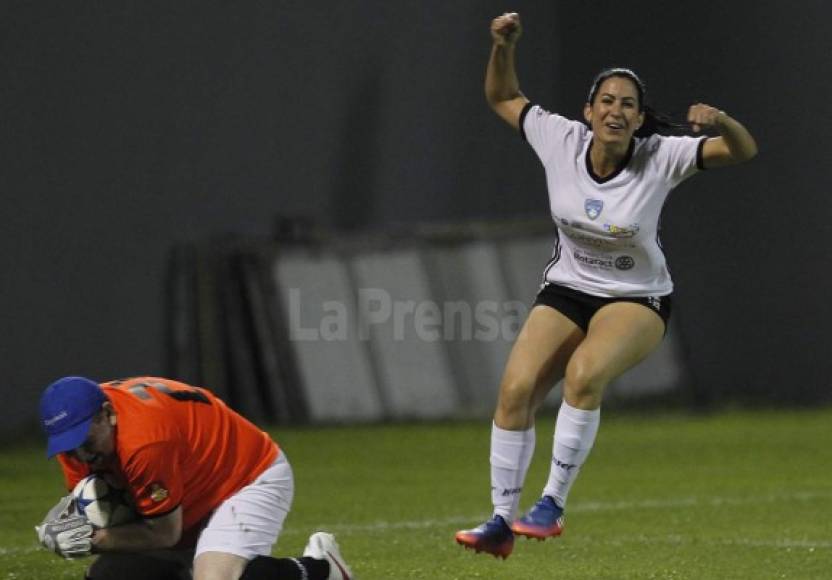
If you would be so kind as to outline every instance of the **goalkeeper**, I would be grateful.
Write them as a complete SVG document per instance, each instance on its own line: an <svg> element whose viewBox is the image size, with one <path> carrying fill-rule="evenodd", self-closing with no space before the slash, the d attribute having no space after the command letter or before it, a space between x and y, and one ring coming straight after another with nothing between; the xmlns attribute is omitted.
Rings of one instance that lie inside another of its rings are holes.
<svg viewBox="0 0 832 580"><path fill-rule="evenodd" d="M163 378L141 377L99 384L83 377L65 377L48 386L42 397L40 411L48 439L48 457L57 456L69 490L90 473L104 473L127 488L138 512L136 521L99 530L76 512L69 497L62 499L36 529L41 545L67 558L101 554L86 571L87 580L130 580L134 578L214 580L302 579L315 580L346 580L352 577L331 534L319 532L312 535L302 558L269 557L292 503L294 488L292 469L283 451L267 435L206 390Z"/></svg>

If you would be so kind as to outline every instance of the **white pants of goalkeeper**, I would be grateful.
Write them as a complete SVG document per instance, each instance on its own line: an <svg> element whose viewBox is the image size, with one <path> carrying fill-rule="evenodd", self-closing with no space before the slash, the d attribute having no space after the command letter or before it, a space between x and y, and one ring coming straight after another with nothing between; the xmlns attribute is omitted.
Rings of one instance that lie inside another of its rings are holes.
<svg viewBox="0 0 832 580"><path fill-rule="evenodd" d="M276 543L292 504L294 493L294 481L292 469L282 450L280 456L251 483L240 490L221 504L213 513L198 539L194 559L204 552L221 552L236 555L250 560L258 556L268 556Z"/></svg>

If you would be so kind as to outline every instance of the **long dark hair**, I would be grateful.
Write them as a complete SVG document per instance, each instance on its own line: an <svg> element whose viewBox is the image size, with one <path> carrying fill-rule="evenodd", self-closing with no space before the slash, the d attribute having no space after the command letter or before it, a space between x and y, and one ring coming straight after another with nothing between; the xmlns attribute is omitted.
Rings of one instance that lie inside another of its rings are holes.
<svg viewBox="0 0 832 580"><path fill-rule="evenodd" d="M658 133L665 132L677 133L688 129L687 125L672 120L668 115L658 112L646 103L646 91L645 84L635 72L630 69L621 67L613 67L601 71L594 79L588 95L587 102L592 105L603 82L612 77L628 78L635 86L638 94L638 104L639 112L644 112L644 121L640 128L633 135L642 138Z"/></svg>

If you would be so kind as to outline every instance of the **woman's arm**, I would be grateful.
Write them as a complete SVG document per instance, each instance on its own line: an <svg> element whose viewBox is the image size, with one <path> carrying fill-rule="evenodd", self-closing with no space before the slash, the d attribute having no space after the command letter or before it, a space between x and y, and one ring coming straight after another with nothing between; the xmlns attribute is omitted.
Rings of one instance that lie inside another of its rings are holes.
<svg viewBox="0 0 832 580"><path fill-rule="evenodd" d="M515 48L522 31L519 15L515 13L507 13L494 19L491 24L491 34L493 43L487 67L485 81L485 94L488 104L499 116L516 129L519 129L520 115L525 105L529 102L519 89L519 83L515 69Z"/></svg>
<svg viewBox="0 0 832 580"><path fill-rule="evenodd" d="M699 132L701 128L712 127L719 132L721 136L707 139L702 150L704 167L709 168L720 167L733 165L747 161L756 156L758 150L754 138L743 125L722 111L708 105L698 103L690 107L688 119L692 126L694 132Z"/></svg>

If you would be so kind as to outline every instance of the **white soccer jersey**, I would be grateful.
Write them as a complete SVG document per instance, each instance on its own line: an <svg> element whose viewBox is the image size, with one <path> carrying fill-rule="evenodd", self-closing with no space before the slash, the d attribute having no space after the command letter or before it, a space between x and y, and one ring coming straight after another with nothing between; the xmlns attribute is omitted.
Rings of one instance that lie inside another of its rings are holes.
<svg viewBox="0 0 832 580"><path fill-rule="evenodd" d="M643 139L635 138L623 167L605 178L598 178L591 170L589 147L593 134L585 124L550 113L536 105L525 107L520 122L521 134L533 148L545 168L551 213L557 228L557 238L552 257L544 272L544 280L566 286L593 295L607 297L662 296L672 293L673 286L658 236L659 216L670 190L701 168L701 146L705 138L653 136Z"/></svg>

